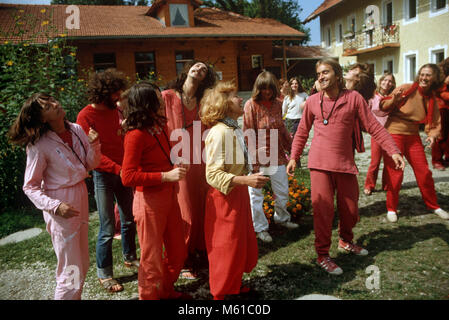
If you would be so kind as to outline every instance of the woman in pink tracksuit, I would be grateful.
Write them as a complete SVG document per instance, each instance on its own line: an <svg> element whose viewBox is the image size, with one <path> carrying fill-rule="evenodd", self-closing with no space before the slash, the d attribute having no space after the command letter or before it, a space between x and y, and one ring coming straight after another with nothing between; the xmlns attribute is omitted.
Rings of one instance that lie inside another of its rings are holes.
<svg viewBox="0 0 449 320"><path fill-rule="evenodd" d="M87 136L79 125L71 123L65 120L65 112L58 101L46 94L35 93L24 104L15 122L9 132L11 142L20 145L26 146L27 158L23 190L37 208L43 210L43 214L57 259L55 300L68 300L81 299L82 289L89 265L88 238L88 194L84 180L88 175L88 171L96 167L100 160L100 146L97 134L92 128Z"/></svg>

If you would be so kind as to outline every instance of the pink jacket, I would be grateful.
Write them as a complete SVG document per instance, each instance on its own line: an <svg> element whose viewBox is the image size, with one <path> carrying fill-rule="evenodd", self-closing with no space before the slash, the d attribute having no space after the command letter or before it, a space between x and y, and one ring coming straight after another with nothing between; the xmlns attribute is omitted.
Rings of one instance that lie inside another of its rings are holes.
<svg viewBox="0 0 449 320"><path fill-rule="evenodd" d="M369 106L376 119L384 126L388 118L389 113L384 111L380 110L380 103L383 97L383 96L376 92L373 98L369 100Z"/></svg>
<svg viewBox="0 0 449 320"><path fill-rule="evenodd" d="M26 149L27 155L27 159L23 189L24 192L38 209L44 210L53 214L62 201L52 198L47 195L46 190L56 190L62 188L68 188L77 184L85 179L88 175L88 171L93 169L99 165L101 157L100 144L98 140L94 143L90 144L86 135L82 128L77 124L69 123L72 136L73 148L78 156L76 156L68 145L64 143L58 135L52 131L48 131L33 145L29 143Z"/></svg>
<svg viewBox="0 0 449 320"><path fill-rule="evenodd" d="M354 160L353 137L354 128L357 117L361 124L387 152L390 156L395 153L400 153L393 140L387 131L376 119L369 109L367 103L360 94L355 91L349 90L343 90L340 95L327 125L324 125L320 107L321 93L314 94L307 100L302 119L294 138L292 146L291 159L298 160L303 151L305 145L307 141L311 127L314 126L314 134L308 157L308 168L337 172L355 174L359 174ZM324 97L323 106L324 117L327 118L334 103L334 100Z"/></svg>

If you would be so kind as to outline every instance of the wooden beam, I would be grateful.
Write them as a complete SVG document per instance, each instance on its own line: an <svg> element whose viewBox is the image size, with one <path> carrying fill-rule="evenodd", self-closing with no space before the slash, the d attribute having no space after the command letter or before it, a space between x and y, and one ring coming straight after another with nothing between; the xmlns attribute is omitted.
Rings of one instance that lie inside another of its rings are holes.
<svg viewBox="0 0 449 320"><path fill-rule="evenodd" d="M286 52L285 43L285 39L282 40L283 57L283 78L286 79L288 78L287 73L287 67Z"/></svg>

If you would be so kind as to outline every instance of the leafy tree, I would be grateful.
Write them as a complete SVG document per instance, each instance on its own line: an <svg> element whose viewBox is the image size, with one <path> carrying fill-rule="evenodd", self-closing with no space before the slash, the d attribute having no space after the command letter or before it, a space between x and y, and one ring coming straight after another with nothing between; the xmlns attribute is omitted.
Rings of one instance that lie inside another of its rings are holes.
<svg viewBox="0 0 449 320"><path fill-rule="evenodd" d="M237 13L253 18L259 17L260 18L269 18L274 19L304 33L307 36L301 41L289 41L289 43L300 44L298 43L305 44L310 40L310 29L305 27L301 21L299 15L302 9L298 3L298 0L254 0L250 1L246 0L205 0L204 4L209 7L213 6L227 11L231 11Z"/></svg>

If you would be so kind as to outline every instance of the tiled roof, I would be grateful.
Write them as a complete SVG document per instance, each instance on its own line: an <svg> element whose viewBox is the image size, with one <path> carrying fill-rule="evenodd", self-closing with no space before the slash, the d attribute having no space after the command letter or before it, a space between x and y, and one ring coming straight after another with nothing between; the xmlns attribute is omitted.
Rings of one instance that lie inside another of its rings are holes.
<svg viewBox="0 0 449 320"><path fill-rule="evenodd" d="M314 19L324 12L338 4L344 1L345 0L324 0L322 4L309 15L304 21L306 23Z"/></svg>
<svg viewBox="0 0 449 320"><path fill-rule="evenodd" d="M324 48L317 46L286 46L286 59L299 60L318 59L327 58L332 58L331 53ZM273 46L273 55L274 59L283 59L283 51L282 46Z"/></svg>
<svg viewBox="0 0 449 320"><path fill-rule="evenodd" d="M215 8L197 8L194 13L195 21L195 27L165 27L156 19L145 14L149 11L147 6L101 6L79 5L80 13L80 29L66 30L65 25L70 13L66 13L67 5L26 5L0 4L0 29L4 34L13 31L18 21L22 21L24 25L31 26L30 19L25 17L32 15L38 20L34 27L34 31L40 31L52 24L56 29L51 36L65 33L68 37L78 39L147 38L201 38L208 37L231 38L229 37L280 39L302 39L305 35L299 31L272 19L250 18ZM19 40L1 35L0 40ZM36 42L46 42L46 36L41 36ZM27 38L33 31L22 37ZM21 16L17 21L14 16ZM45 25L46 20L50 22Z"/></svg>

